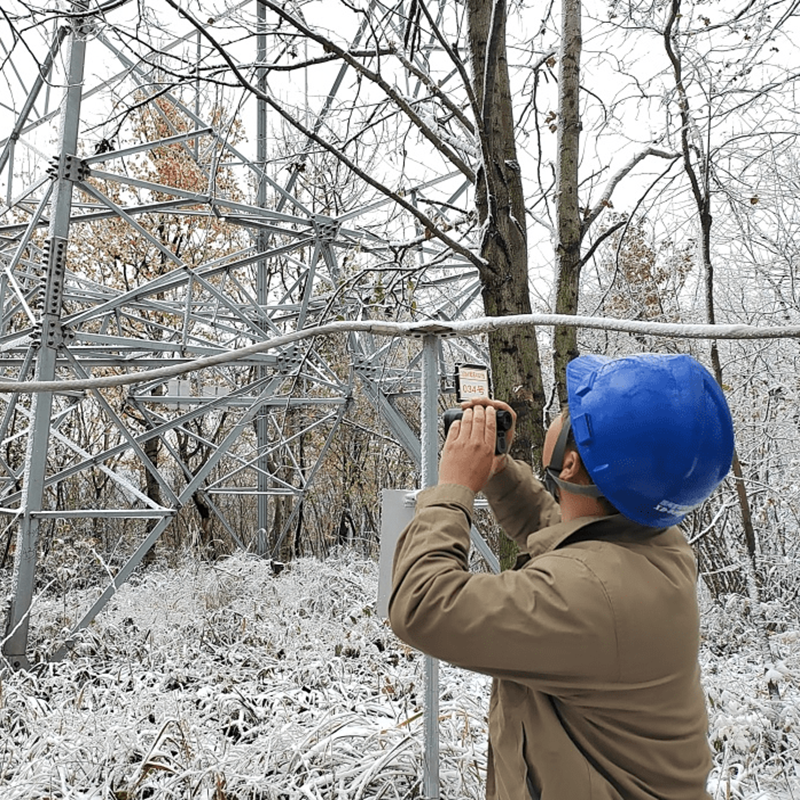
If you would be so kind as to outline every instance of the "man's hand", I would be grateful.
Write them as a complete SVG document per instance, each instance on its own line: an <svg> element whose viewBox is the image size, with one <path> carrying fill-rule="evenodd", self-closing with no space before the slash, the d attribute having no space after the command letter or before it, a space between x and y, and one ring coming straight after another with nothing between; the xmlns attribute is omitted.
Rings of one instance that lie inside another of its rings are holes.
<svg viewBox="0 0 800 800"><path fill-rule="evenodd" d="M482 397L460 403L461 407L464 410L478 406L493 407L495 411L504 410L510 414L512 421L511 427L506 433L507 453L496 457L493 469L491 474L496 474L504 469L508 458L507 454L511 448L516 429L517 414L512 407L503 401L491 399L487 397Z"/></svg>
<svg viewBox="0 0 800 800"><path fill-rule="evenodd" d="M505 465L506 455L495 457L496 427L496 409L502 408L510 412L515 423L516 416L507 404L485 398L481 398L461 405L464 410L462 420L456 420L451 426L443 450L439 468L439 484L461 484L476 493L481 491L492 475L501 470ZM514 424L508 434L509 444L513 436Z"/></svg>

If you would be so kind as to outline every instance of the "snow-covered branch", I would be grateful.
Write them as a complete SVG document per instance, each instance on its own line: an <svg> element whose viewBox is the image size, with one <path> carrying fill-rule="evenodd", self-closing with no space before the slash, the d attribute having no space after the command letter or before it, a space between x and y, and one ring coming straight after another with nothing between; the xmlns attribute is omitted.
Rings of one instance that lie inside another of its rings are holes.
<svg viewBox="0 0 800 800"><path fill-rule="evenodd" d="M672 161L679 159L682 154L675 152L667 152L653 147L649 147L636 154L610 178L599 200L586 216L583 221L582 225L584 233L609 204L613 193L620 182L643 160L649 156L653 156Z"/></svg>

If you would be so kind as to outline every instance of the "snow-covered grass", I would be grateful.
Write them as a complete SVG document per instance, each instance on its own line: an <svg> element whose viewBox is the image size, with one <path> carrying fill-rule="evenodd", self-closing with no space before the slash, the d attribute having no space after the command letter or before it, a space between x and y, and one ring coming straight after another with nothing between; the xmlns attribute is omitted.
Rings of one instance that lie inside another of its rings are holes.
<svg viewBox="0 0 800 800"><path fill-rule="evenodd" d="M268 562L240 554L216 564L185 563L180 569L152 570L120 591L78 643L69 660L7 675L0 680L0 797L4 800L126 800L180 798L204 800L369 800L421 797L422 751L423 659L398 641L374 611L378 568L373 562L342 554L326 561L300 559L276 577ZM732 600L727 607L709 606L704 610L702 666L709 699L710 735L717 761L709 783L715 798L800 799L800 704L794 677L800 667L800 626L796 607L780 606L764 608L771 632L769 665L758 646L746 600ZM444 800L483 797L489 679L440 665L441 786ZM40 598L35 632L40 643L57 642L67 607L85 608L94 594L74 592L72 597ZM779 682L781 699L768 698L767 676Z"/></svg>
<svg viewBox="0 0 800 800"><path fill-rule="evenodd" d="M179 798L227 800L407 798L420 796L423 689L422 657L400 643L374 611L378 570L372 562L343 557L323 562L311 559L298 560L276 578L267 561L236 555L216 565L191 565L177 571L150 572L136 585L125 586L85 634L68 661L25 673L6 674L0 686L0 791L1 800ZM488 679L441 665L442 780L447 797L479 798L484 776ZM53 619L63 619L63 600L40 601L39 618L46 621L50 601Z"/></svg>

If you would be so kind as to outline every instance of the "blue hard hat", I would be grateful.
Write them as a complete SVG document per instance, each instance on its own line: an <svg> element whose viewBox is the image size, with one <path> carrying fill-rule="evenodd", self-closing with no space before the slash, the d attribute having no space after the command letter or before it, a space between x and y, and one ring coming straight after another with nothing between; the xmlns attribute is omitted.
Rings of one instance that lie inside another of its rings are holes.
<svg viewBox="0 0 800 800"><path fill-rule="evenodd" d="M708 498L730 469L734 444L732 418L719 384L701 364L688 355L643 354L614 359L594 355L580 356L567 365L567 390L570 418L577 448L588 474L610 503L627 517L643 525L660 528L676 524Z"/></svg>

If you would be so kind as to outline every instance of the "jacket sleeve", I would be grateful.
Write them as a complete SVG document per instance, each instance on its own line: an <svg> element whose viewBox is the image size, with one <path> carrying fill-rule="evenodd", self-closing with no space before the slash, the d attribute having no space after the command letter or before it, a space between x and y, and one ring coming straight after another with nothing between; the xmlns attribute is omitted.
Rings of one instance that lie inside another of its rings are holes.
<svg viewBox="0 0 800 800"><path fill-rule="evenodd" d="M393 586L389 604L389 621L397 636L414 647L430 655L468 669L499 677L544 681L541 686L580 685L580 675L590 670L613 681L618 666L614 657L613 635L608 639L610 607L601 584L584 563L556 555L536 559L536 567L494 574L470 574L468 562L470 520L474 497L471 491L461 486L444 485L425 490L418 495L415 517L398 540L393 566Z"/></svg>
<svg viewBox="0 0 800 800"><path fill-rule="evenodd" d="M536 479L530 466L524 462L509 458L506 468L491 479L483 491L498 522L507 536L524 549L528 535L560 521L560 510L558 505L540 481Z"/></svg>

